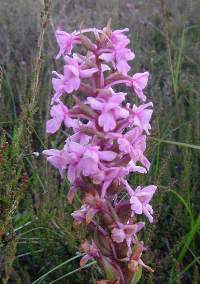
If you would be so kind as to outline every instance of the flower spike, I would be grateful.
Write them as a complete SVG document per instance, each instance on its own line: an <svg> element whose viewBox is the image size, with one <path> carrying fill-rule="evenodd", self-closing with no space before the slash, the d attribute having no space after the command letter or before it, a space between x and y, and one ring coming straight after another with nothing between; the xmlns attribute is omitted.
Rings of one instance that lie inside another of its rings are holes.
<svg viewBox="0 0 200 284"><path fill-rule="evenodd" d="M104 29L93 28L83 29L69 33L58 29L55 34L59 49L56 59L63 57L64 61L63 73L53 72L52 82L54 93L51 101L50 118L46 123L46 133L51 134L57 133L61 127L65 132L69 127L71 132L66 132L67 139L63 143L63 148L44 150L43 153L46 157L48 162L60 172L61 177L67 177L71 185L67 195L68 200L71 204L79 191L82 204L81 208L77 208L71 215L78 231L80 224L88 229L88 240L83 241L79 249L85 253L79 264L83 266L92 259L96 260L104 275L104 279L96 282L100 284L127 284L140 275L143 267L152 272L154 271L142 261L142 255L145 250L143 243L140 239L140 235L145 226L143 219L153 223L153 209L150 203L156 191L157 187L153 185L145 186L138 186L134 190L128 183L129 174L147 174L151 164L145 155L147 137L150 133L153 103L145 103L146 97L144 93L149 77L148 71L130 76L131 67L128 63L136 57L134 53L128 46L130 41L127 35L128 29L112 30L110 21ZM138 97L141 104L135 102L132 106L128 103L126 94L115 89L118 84L130 87L131 93ZM71 107L65 105L65 98L70 96L72 100ZM73 52L76 45L81 48L81 53Z"/></svg>

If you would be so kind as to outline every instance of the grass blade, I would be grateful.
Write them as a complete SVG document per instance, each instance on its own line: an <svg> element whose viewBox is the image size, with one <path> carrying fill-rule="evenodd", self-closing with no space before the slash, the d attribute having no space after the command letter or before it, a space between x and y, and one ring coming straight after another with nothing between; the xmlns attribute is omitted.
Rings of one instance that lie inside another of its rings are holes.
<svg viewBox="0 0 200 284"><path fill-rule="evenodd" d="M183 243L184 243L184 244L178 257L178 262L182 261L185 256L187 251L189 248L190 244L192 241L195 235L200 229L200 215L199 215L193 227L189 233L187 234L185 239Z"/></svg>
<svg viewBox="0 0 200 284"><path fill-rule="evenodd" d="M31 283L33 284L37 283L42 280L43 280L51 273L63 266L80 257L84 255L85 254L80 254L78 255L77 255L69 259L58 265L46 273L41 276L33 282Z"/></svg>
<svg viewBox="0 0 200 284"><path fill-rule="evenodd" d="M165 143L175 145L182 147L192 148L193 149L200 150L200 145L189 144L187 143L179 142L168 140L161 139L152 137L150 137L150 139L157 141L161 143Z"/></svg>
<svg viewBox="0 0 200 284"><path fill-rule="evenodd" d="M187 211L189 216L190 216L191 222L191 227L193 227L194 221L193 215L191 210L189 206L182 196L180 194L173 190L169 190L169 192L173 193L182 204L183 204Z"/></svg>
<svg viewBox="0 0 200 284"><path fill-rule="evenodd" d="M97 261L92 261L94 262L89 262L91 263L84 265L86 266L79 267L79 268L72 271L66 274L65 274L51 282L48 284L52 284L55 283L60 280L66 277L82 270L83 269L87 268L97 263L95 262Z"/></svg>

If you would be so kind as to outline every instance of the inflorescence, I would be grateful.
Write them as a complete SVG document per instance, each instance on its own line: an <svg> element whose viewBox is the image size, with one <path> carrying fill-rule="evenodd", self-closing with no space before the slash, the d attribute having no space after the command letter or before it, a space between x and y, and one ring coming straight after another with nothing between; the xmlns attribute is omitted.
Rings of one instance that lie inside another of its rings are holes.
<svg viewBox="0 0 200 284"><path fill-rule="evenodd" d="M150 185L132 189L127 180L130 173L146 174L149 169L150 163L144 154L146 147L146 139L149 134L153 106L151 102L145 103L146 97L143 92L148 82L149 73L147 72L129 75L130 67L127 61L134 60L135 54L127 47L130 41L125 34L129 29L112 31L109 25L101 30L94 28L84 29L70 34L58 29L55 34L60 49L56 59L63 58L64 64L62 73L53 72L53 77L52 81L54 92L51 102L50 118L46 124L46 131L50 134L56 133L61 127L70 128L73 134L66 139L62 150L52 149L43 151L50 163L59 170L62 177L67 176L71 186L68 195L68 199L71 203L78 190L81 194L82 204L80 209L71 213L76 224L84 223L88 230L88 240L82 243L81 250L86 253L80 262L81 267L91 259L95 259L104 273L104 279L96 283L134 283L134 276L141 271L142 267L154 271L140 259L145 248L137 233L144 229L145 223L140 220L142 213L149 222L153 223L153 210L150 202L156 190L156 186ZM120 88L127 89L135 95L135 102L140 101L140 105L127 103L127 93L116 91ZM63 103L65 94L71 94L74 104L70 109ZM80 46L81 53L73 52L74 48L78 50Z"/></svg>

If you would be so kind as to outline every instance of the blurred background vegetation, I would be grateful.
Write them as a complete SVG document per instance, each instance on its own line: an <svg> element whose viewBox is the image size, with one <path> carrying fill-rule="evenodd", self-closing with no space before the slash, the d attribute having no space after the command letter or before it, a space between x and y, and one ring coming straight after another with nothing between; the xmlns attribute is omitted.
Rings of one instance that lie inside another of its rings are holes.
<svg viewBox="0 0 200 284"><path fill-rule="evenodd" d="M68 283L93 284L99 276L99 270L95 265L86 269L80 274L77 254L79 243L85 236L84 228L74 229L70 214L74 208L80 207L80 202L77 198L73 207L67 203L66 195L68 188L68 180L61 180L59 174L47 164L43 156L36 157L31 153L41 151L46 148L59 146L63 138L64 132L50 139L45 133L45 123L49 114L50 99L52 94L51 79L51 71L59 67L59 63L53 60L58 49L53 33L55 26L70 31L79 28L81 24L85 27L104 27L111 16L113 28L129 27L130 31L131 45L137 56L133 63L134 72L150 70L151 78L147 93L148 99L154 102L153 126L147 155L152 162L150 173L143 177L131 177L132 185L152 183L158 185L158 191L154 200L155 216L156 221L153 226L147 226L144 237L148 250L145 254L145 262L156 270L153 274L144 272L140 283L157 284L200 283L200 163L200 108L200 2L196 0L76 0L54 0L51 6L49 0L42 1L36 0L0 0L0 175L0 283Z"/></svg>

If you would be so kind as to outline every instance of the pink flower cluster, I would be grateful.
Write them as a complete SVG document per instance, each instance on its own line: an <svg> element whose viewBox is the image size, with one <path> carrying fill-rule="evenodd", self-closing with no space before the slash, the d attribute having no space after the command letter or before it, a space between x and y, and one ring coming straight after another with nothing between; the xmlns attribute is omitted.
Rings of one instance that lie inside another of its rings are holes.
<svg viewBox="0 0 200 284"><path fill-rule="evenodd" d="M67 129L71 128L72 135L67 138L62 149L51 149L43 151L50 163L59 170L62 177L66 176L71 183L71 187L68 193L68 198L71 203L78 190L81 192L82 202L82 207L72 213L76 225L83 223L87 226L90 243L86 240L81 247L86 254L81 261L81 266L91 259L96 259L105 275L105 283L130 283L135 274L142 266L152 271L141 259L142 253L145 248L138 234L146 226L142 214L151 223L153 219L153 210L150 202L156 190L156 186L152 185L145 186L132 189L127 179L130 173L147 173L151 164L145 156L146 140L151 128L150 121L153 111L151 102L145 104L146 98L143 92L147 84L149 73L147 72L129 75L130 68L128 61L133 60L136 55L128 48L129 40L125 33L128 29L112 31L109 25L102 30L94 28L74 32L70 34L60 30L56 30L56 38L60 49L56 58L62 57L64 62L63 73L53 72L52 84L55 93L51 101L50 119L46 123L46 133L54 134L61 128ZM127 93L117 91L123 85L128 91L135 102L132 106L127 101ZM70 109L64 103L70 95L74 103ZM81 45L82 54L78 53L72 53L73 47ZM138 101L142 102L138 105Z"/></svg>

